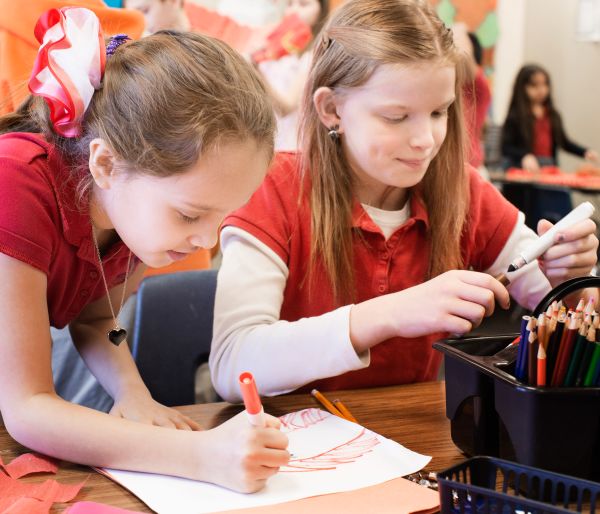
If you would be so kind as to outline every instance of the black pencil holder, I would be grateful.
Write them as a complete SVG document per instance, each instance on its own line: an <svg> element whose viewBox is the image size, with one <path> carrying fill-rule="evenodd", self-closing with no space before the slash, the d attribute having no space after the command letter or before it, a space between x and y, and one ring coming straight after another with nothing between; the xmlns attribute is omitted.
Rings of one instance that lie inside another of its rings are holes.
<svg viewBox="0 0 600 514"><path fill-rule="evenodd" d="M600 387L538 387L525 385L514 378L517 346L507 347L518 334L508 336L468 338L434 343L433 347L444 353L446 396L446 414L451 423L451 436L455 444L467 455L489 455L557 472L598 481L600 477ZM534 310L534 316L544 311L552 302L580 289L588 287L600 287L600 277L583 277L568 281L558 286L547 295Z"/></svg>
<svg viewBox="0 0 600 514"><path fill-rule="evenodd" d="M600 500L600 484L491 457L475 457L437 474L441 510L441 514L470 513L493 514L524 513L554 513L587 512L594 514Z"/></svg>

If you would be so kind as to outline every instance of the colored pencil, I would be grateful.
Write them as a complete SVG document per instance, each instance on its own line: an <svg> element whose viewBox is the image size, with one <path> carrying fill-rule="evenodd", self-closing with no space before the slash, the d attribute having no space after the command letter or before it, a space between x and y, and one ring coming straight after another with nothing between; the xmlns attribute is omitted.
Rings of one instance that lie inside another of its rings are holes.
<svg viewBox="0 0 600 514"><path fill-rule="evenodd" d="M584 322L580 328L574 344L573 351L569 360L567 371L563 384L565 387L571 387L575 385L575 381L578 369L581 363L586 343L586 325Z"/></svg>
<svg viewBox="0 0 600 514"><path fill-rule="evenodd" d="M537 386L546 386L546 363L547 361L546 356L546 352L542 344L540 344L538 349L537 360Z"/></svg>
<svg viewBox="0 0 600 514"><path fill-rule="evenodd" d="M537 381L537 357L538 347L537 336L536 332L532 331L529 333L528 346L528 365L527 384L535 386Z"/></svg>
<svg viewBox="0 0 600 514"><path fill-rule="evenodd" d="M546 350L547 354L547 376L548 378L552 377L555 365L559 347L563 335L567 317L565 308L562 306L557 319L556 327L549 340L548 345Z"/></svg>
<svg viewBox="0 0 600 514"><path fill-rule="evenodd" d="M567 372L568 364L572 353L573 347L578 330L578 320L574 314L570 319L568 327L565 330L563 336L558 352L556 363L552 377L551 384L553 386L560 386L562 385Z"/></svg>
<svg viewBox="0 0 600 514"><path fill-rule="evenodd" d="M597 342L593 342L594 347L586 375L584 381L584 386L593 386L597 379L600 374L600 344Z"/></svg>
<svg viewBox="0 0 600 514"><path fill-rule="evenodd" d="M586 342L584 346L584 350L582 358L579 366L577 372L574 385L577 387L583 386L588 369L590 365L592 356L595 348L595 338L596 330L593 325L589 329L586 336Z"/></svg>

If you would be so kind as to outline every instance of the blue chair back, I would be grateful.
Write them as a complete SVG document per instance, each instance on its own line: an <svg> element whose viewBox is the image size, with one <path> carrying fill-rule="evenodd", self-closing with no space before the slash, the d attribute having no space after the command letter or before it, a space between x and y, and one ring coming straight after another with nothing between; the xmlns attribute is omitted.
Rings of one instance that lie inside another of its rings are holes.
<svg viewBox="0 0 600 514"><path fill-rule="evenodd" d="M197 368L208 359L212 337L213 315L217 270L201 270L151 276L143 280L138 291L132 343L132 353L142 378L155 400L167 406L185 405L195 403L195 379Z"/></svg>

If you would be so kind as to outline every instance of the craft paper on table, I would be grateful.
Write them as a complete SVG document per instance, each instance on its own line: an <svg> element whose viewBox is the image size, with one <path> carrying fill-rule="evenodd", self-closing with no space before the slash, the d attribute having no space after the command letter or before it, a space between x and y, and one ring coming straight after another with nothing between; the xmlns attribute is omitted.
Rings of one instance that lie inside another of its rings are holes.
<svg viewBox="0 0 600 514"><path fill-rule="evenodd" d="M269 480L265 489L253 494L242 494L211 484L167 476L114 470L110 469L99 470L129 490L159 514L200 514L277 504L314 496L358 489L382 483L421 470L431 459L411 451L399 444L370 431L359 425L317 409L306 409L281 416L282 429L289 437L289 450L293 457L287 466L281 468L280 472Z"/></svg>
<svg viewBox="0 0 600 514"><path fill-rule="evenodd" d="M370 514L432 514L440 512L440 498L438 492L403 478L398 478L381 484L342 493L322 495L293 501L281 504L224 512L221 514L296 514L319 513Z"/></svg>
<svg viewBox="0 0 600 514"><path fill-rule="evenodd" d="M21 514L48 514L54 503L67 503L77 496L85 481L78 484L62 484L54 480L47 480L41 483L32 483L19 480L17 479L35 473L56 473L58 469L56 460L46 456L38 454L26 453L15 458L9 464L5 464L0 456L0 513Z"/></svg>

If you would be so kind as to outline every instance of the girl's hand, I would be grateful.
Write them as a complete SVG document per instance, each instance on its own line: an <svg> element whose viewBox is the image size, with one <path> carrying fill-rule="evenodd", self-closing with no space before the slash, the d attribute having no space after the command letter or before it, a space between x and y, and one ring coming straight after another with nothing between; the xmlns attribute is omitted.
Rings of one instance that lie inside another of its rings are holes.
<svg viewBox="0 0 600 514"><path fill-rule="evenodd" d="M597 152L596 151L589 149L591 150L587 150L584 156L585 160L593 162L598 163L600 162L600 158Z"/></svg>
<svg viewBox="0 0 600 514"><path fill-rule="evenodd" d="M543 254L538 260L540 267L553 287L571 278L589 275L597 260L597 250L599 242L596 236L596 225L592 220L587 219L556 235L554 245ZM554 225L548 221L543 219L538 222L537 232L541 236Z"/></svg>
<svg viewBox="0 0 600 514"><path fill-rule="evenodd" d="M203 430L196 422L174 409L165 406L153 400L149 394L129 394L118 400L116 400L109 414L115 416L146 424L171 428L182 430Z"/></svg>
<svg viewBox="0 0 600 514"><path fill-rule="evenodd" d="M508 308L510 304L509 291L497 280L489 274L463 270L453 270L442 274L426 282L402 291L375 298L353 306L350 315L350 338L355 350L360 353L383 341L396 336L412 338L440 332L447 332L455 334L465 334L480 324L483 318L492 314L496 301L504 308Z"/></svg>
<svg viewBox="0 0 600 514"><path fill-rule="evenodd" d="M539 163L536 157L532 154L527 154L522 158L521 165L523 169L532 173L540 173L540 168Z"/></svg>
<svg viewBox="0 0 600 514"><path fill-rule="evenodd" d="M398 335L404 337L416 337L438 332L448 332L456 334L465 334L480 324L484 317L490 316L494 311L496 300L504 308L508 308L510 304L509 294L505 287L493 277L488 274L464 270L453 270L442 274L422 284L394 294L398 301L398 313L402 312L401 321L398 325Z"/></svg>
<svg viewBox="0 0 600 514"><path fill-rule="evenodd" d="M265 415L266 427L257 427L250 424L244 411L221 425L203 434L211 438L208 444L202 447L203 454L198 456L199 462L206 462L209 469L204 470L212 482L243 493L250 493L258 491L264 487L268 478L277 473L280 467L289 463L290 454L287 450L288 442L288 437L280 431L280 421L273 416ZM205 474L200 472L201 480Z"/></svg>

